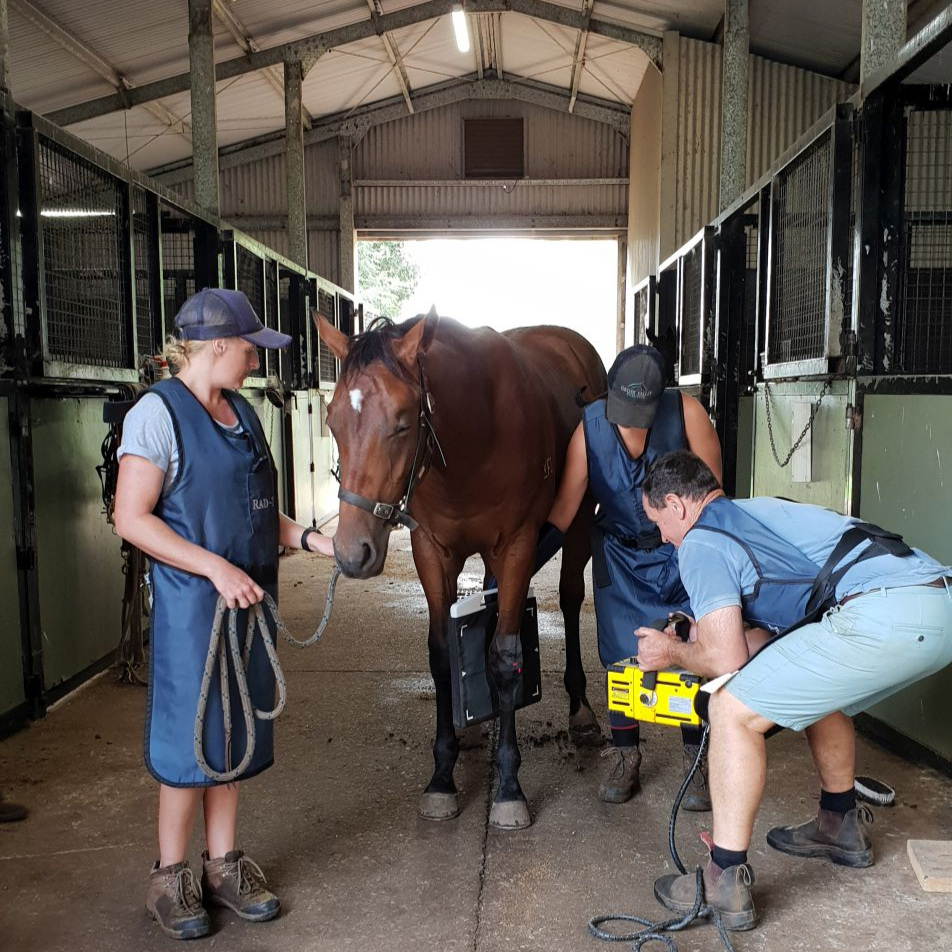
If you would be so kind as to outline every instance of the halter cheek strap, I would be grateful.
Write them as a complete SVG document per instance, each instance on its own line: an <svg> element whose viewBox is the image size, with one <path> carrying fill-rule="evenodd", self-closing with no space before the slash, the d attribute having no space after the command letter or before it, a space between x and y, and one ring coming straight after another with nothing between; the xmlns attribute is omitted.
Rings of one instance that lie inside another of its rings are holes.
<svg viewBox="0 0 952 952"><path fill-rule="evenodd" d="M418 432L412 467L407 487L399 503L389 503L374 501L346 489L341 485L338 492L338 499L369 512L390 526L405 525L411 532L420 525L407 513L413 491L428 469L435 449L444 467L446 463L445 456L436 434L431 415L432 409L429 392L424 379L422 364L418 362L421 395Z"/></svg>

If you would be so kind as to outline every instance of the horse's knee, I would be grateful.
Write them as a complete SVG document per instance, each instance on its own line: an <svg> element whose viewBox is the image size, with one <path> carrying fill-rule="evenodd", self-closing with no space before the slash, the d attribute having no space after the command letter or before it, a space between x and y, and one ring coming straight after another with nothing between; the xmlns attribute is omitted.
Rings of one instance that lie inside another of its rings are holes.
<svg viewBox="0 0 952 952"><path fill-rule="evenodd" d="M449 681L450 675L449 652L445 639L436 639L431 636L428 646L429 662L430 671L435 683L444 683Z"/></svg>

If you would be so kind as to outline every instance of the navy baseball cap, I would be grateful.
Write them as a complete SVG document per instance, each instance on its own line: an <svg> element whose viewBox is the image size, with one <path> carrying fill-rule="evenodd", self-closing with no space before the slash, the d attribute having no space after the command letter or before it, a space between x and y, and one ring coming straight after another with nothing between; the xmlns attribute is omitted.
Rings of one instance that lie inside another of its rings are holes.
<svg viewBox="0 0 952 952"><path fill-rule="evenodd" d="M622 426L646 429L652 425L660 398L666 385L663 357L655 348L647 345L635 345L624 350L618 355L608 373L608 391L606 407L606 417L609 422Z"/></svg>
<svg viewBox="0 0 952 952"><path fill-rule="evenodd" d="M264 326L244 293L238 290L205 288L186 300L175 318L176 333L179 339L201 341L232 337L240 337L256 346L268 349L281 349L291 344L291 337Z"/></svg>

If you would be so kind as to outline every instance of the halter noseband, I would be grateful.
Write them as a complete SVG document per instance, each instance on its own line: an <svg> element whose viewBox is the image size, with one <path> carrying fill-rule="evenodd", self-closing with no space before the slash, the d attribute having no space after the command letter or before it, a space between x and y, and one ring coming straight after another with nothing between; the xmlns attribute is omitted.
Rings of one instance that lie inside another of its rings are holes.
<svg viewBox="0 0 952 952"><path fill-rule="evenodd" d="M430 395L425 382L422 365L418 360L421 396L418 433L412 468L406 490L398 503L389 503L374 501L340 487L337 496L342 501L369 512L389 526L405 525L410 531L418 528L418 523L409 515L408 510L413 491L429 467L435 448L444 467L446 463L445 456L436 434L432 419Z"/></svg>

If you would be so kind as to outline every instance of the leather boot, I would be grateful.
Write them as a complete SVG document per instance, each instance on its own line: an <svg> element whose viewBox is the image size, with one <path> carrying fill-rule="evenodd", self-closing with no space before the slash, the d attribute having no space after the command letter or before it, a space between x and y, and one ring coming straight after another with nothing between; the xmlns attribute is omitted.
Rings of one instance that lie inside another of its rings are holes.
<svg viewBox="0 0 952 952"><path fill-rule="evenodd" d="M750 888L754 881L753 871L747 864L721 869L711 859L703 873L703 896L699 917L710 917L712 910L717 910L725 929L732 931L744 931L752 928L756 925L757 916ZM666 908L682 916L690 912L696 902L696 876L694 872L682 875L669 874L659 878L654 885L655 898Z"/></svg>
<svg viewBox="0 0 952 952"><path fill-rule="evenodd" d="M611 746L601 752L601 758L609 758L605 777L599 787L598 796L603 802L614 803L623 803L630 800L639 787L639 771L641 760L640 750L637 746L627 747L617 747Z"/></svg>
<svg viewBox="0 0 952 952"><path fill-rule="evenodd" d="M188 939L201 937L208 933L210 925L208 914L202 905L202 892L187 861L160 868L157 860L152 869L146 903L146 911L156 922L165 934L176 939Z"/></svg>
<svg viewBox="0 0 952 952"><path fill-rule="evenodd" d="M828 857L833 863L854 868L864 868L873 865L873 849L864 825L873 822L873 815L866 806L859 806L843 814L821 809L814 819L800 825L774 828L767 833L767 841L770 847L797 857Z"/></svg>
<svg viewBox="0 0 952 952"><path fill-rule="evenodd" d="M280 903L277 897L267 889L267 883L261 868L241 851L229 851L223 858L209 859L207 852L203 853L203 866L202 889L207 903L228 907L243 919L259 922L273 919L280 912Z"/></svg>
<svg viewBox="0 0 952 952"><path fill-rule="evenodd" d="M707 751L704 755L681 802L681 808L687 811L696 812L705 812L712 810L712 804L707 779L708 768L707 763ZM699 745L687 745L683 745L684 770L684 778L688 775L697 757Z"/></svg>

